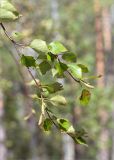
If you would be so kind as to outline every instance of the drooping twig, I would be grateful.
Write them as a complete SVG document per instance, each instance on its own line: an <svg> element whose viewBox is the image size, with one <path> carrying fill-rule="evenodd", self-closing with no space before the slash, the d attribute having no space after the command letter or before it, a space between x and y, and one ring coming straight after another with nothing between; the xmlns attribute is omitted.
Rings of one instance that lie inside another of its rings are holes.
<svg viewBox="0 0 114 160"><path fill-rule="evenodd" d="M75 81L78 83L80 83L80 80L78 80L75 78L74 78L72 74L67 70L66 72L71 76L74 80ZM61 62L58 56L57 57L57 58L59 62L60 64Z"/></svg>
<svg viewBox="0 0 114 160"><path fill-rule="evenodd" d="M19 73L23 81L24 81L24 77L22 71L21 71L19 63L15 56L12 52L10 48L4 43L4 45L3 43L4 47L8 50L8 52L12 58L16 65ZM2 38L2 40L3 40L3 39Z"/></svg>
<svg viewBox="0 0 114 160"><path fill-rule="evenodd" d="M17 52L19 57L21 57L21 55L19 49L18 50L17 46L25 46L25 45L17 43L16 41L12 39L12 38L8 33L4 25L2 24L4 23L0 23L1 26L5 34L8 38L13 44ZM30 75L34 81L37 87L39 88L39 85L34 76L30 70L28 66L27 69Z"/></svg>
<svg viewBox="0 0 114 160"><path fill-rule="evenodd" d="M54 122L47 109L47 107L45 110L49 118L57 129L60 129L58 125Z"/></svg>
<svg viewBox="0 0 114 160"><path fill-rule="evenodd" d="M23 95L25 96L27 100L26 99L26 103L30 111L28 111L29 113L32 109L32 105L29 99L30 99L29 93L30 93L29 89L26 85L25 77L24 77L23 73L20 68L21 68L19 63L16 57L12 52L10 48L4 43L5 49L6 47L9 53L13 59L17 67L19 73L23 81L24 91ZM11 40L11 38L9 38L12 43L13 43L15 48L17 52L19 57L20 57L20 54L16 46L18 44L16 42ZM6 33L7 33L5 28L3 24L2 23L2 28L5 32ZM8 34L4 34L8 37L10 36ZM0 24L1 26L1 22Z"/></svg>
<svg viewBox="0 0 114 160"><path fill-rule="evenodd" d="M72 75L67 69L67 73L72 77L72 80L73 78L75 82L76 81L78 83L80 83L80 80L76 80L78 79L74 78L74 76L72 76Z"/></svg>
<svg viewBox="0 0 114 160"><path fill-rule="evenodd" d="M57 129L60 131L60 128L59 127L54 121L50 115L47 109L47 107L45 110L49 118ZM71 136L70 133L64 131L64 133L65 133L70 136Z"/></svg>
<svg viewBox="0 0 114 160"><path fill-rule="evenodd" d="M4 23L0 23L1 26L6 36L8 37L10 41L16 45L21 46L26 46L23 44L17 43L8 33L4 25L2 24Z"/></svg>

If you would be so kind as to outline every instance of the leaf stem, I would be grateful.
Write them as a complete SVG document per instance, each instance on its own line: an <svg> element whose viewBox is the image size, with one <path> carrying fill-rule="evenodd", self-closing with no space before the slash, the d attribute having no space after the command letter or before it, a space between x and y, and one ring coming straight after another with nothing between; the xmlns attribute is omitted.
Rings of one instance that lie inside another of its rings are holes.
<svg viewBox="0 0 114 160"><path fill-rule="evenodd" d="M59 130L59 126L54 122L47 109L46 107L45 110L49 118L57 129Z"/></svg>
<svg viewBox="0 0 114 160"><path fill-rule="evenodd" d="M67 73L72 77L72 80L73 78L75 82L76 81L78 83L80 83L80 80L78 80L72 76L72 75L67 69Z"/></svg>
<svg viewBox="0 0 114 160"><path fill-rule="evenodd" d="M49 118L57 129L60 131L60 130L59 126L55 123L49 113L47 107L45 110ZM71 137L71 135L67 132L63 132L65 133Z"/></svg>

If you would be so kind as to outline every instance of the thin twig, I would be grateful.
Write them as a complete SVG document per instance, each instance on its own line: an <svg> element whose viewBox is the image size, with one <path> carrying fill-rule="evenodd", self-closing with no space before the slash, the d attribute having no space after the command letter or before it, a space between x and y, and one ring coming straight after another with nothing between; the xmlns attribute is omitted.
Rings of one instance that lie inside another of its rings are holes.
<svg viewBox="0 0 114 160"><path fill-rule="evenodd" d="M37 87L39 88L39 85L34 76L28 67L27 68L27 69L29 73L34 81Z"/></svg>
<svg viewBox="0 0 114 160"><path fill-rule="evenodd" d="M45 109L46 112L49 118L57 129L60 129L58 125L54 122L47 109Z"/></svg>
<svg viewBox="0 0 114 160"><path fill-rule="evenodd" d="M32 106L29 95L29 89L26 85L25 77L24 76L22 70L21 72L21 67L16 57L13 53L13 51L11 51L11 49L4 43L5 48L7 49L9 54L10 54L16 65L19 73L23 81L24 90L23 95L24 95L26 99L26 103L24 103L28 105L25 105L29 107L29 110L32 110ZM3 41L4 41L4 40L3 39ZM29 98L29 99L28 100L28 98ZM29 111L28 110L28 112L29 112Z"/></svg>
<svg viewBox="0 0 114 160"><path fill-rule="evenodd" d="M16 45L21 46L26 46L26 45L18 43L9 35L6 29L3 24L4 23L0 23L1 26L6 36L8 37L10 41Z"/></svg>
<svg viewBox="0 0 114 160"><path fill-rule="evenodd" d="M80 80L76 80L78 79L74 78L74 76L72 76L72 75L68 70L66 71L74 80L75 81L78 83L80 83Z"/></svg>
<svg viewBox="0 0 114 160"><path fill-rule="evenodd" d="M54 122L47 109L45 109L47 114L49 118L57 129L60 131L60 129L58 125ZM65 133L71 137L71 135L67 132L64 131L64 133Z"/></svg>
<svg viewBox="0 0 114 160"><path fill-rule="evenodd" d="M19 44L10 37L6 29L3 24L4 23L0 23L1 26L5 34L8 38L13 44L17 52L19 57L21 57L21 55L19 49L18 50L17 46L24 46L26 45ZM34 81L37 87L39 88L39 85L36 80L29 68L28 66L27 69L29 73Z"/></svg>
<svg viewBox="0 0 114 160"><path fill-rule="evenodd" d="M71 76L74 80L75 81L78 83L80 83L80 80L78 80L75 78L74 78L72 74L67 70L66 72ZM61 62L58 56L57 57L57 58L59 62L60 64Z"/></svg>
<svg viewBox="0 0 114 160"><path fill-rule="evenodd" d="M24 81L24 77L20 68L20 66L17 59L16 58L9 47L4 43L4 45L3 43L4 47L8 50L8 52L12 58L16 65L19 73L23 81Z"/></svg>

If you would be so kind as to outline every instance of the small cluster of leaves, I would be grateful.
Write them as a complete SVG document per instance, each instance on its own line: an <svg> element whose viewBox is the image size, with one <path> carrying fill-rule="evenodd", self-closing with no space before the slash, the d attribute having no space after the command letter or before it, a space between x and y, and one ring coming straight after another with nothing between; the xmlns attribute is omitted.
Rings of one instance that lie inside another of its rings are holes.
<svg viewBox="0 0 114 160"><path fill-rule="evenodd" d="M49 110L48 105L50 104L54 106L66 105L67 101L66 100L63 96L57 93L63 89L63 85L62 84L58 82L58 78L64 78L68 75L69 75L77 82L81 85L82 89L82 92L80 98L79 98L81 105L86 105L88 104L90 100L91 94L89 90L95 87L92 86L84 80L84 74L89 72L88 68L85 65L77 63L77 57L75 53L71 52L61 43L57 41L52 42L48 44L44 41L40 39L34 39L27 47L29 47L33 49L37 54L37 58L35 58L31 55L32 56L27 56L23 54L21 54L21 58L20 60L21 64L25 66L29 69L31 67L38 70L40 75L44 75L48 73L52 75L54 82L52 83L45 84L41 81L37 80L33 77L32 76L33 80L29 85L33 85L37 83L38 90L37 94L35 94L31 95L31 97L37 100L41 103L41 113L38 124L46 131L50 131L53 125L61 131L67 134L77 143L82 144L86 144L86 142L84 138L85 134L85 131L81 131L75 130L71 123L66 119L60 118L58 118ZM15 20L19 18L19 14L13 5L7 0L2 0L0 3L0 23L4 23L3 22ZM31 114L24 118L27 120L32 114L36 114L35 113L34 109L33 111L32 109Z"/></svg>
<svg viewBox="0 0 114 160"><path fill-rule="evenodd" d="M83 80L83 75L84 73L88 73L88 69L85 65L77 63L77 59L76 54L73 53L67 50L65 46L61 43L57 41L51 43L47 45L48 44L44 41L39 39L35 39L30 43L29 47L30 47L38 54L37 59L32 56L28 56L22 55L21 58L21 62L24 66L29 67L37 68L41 76L46 74L48 71L56 81L53 83L48 84L44 84L40 81L39 86L40 92L34 95L32 95L32 98L36 99L41 101L41 105L43 108L40 116L39 123L40 127L44 129L46 131L50 131L53 125L55 125L60 131L65 133L69 135L76 143L85 144L86 144L86 142L84 138L85 133L84 131L82 135L78 133L67 119L59 118L58 119L56 115L52 114L48 108L49 103L54 106L66 105L67 103L66 98L61 95L57 93L63 89L63 85L57 81L59 77L65 78L66 75L70 73L71 77L72 77L81 85L85 86L83 87L81 95L79 99L81 105L86 105L89 103L91 95L90 90L89 92L88 88L90 89L94 87L92 86ZM47 93L49 94L44 94ZM47 112L48 114L45 113Z"/></svg>
<svg viewBox="0 0 114 160"><path fill-rule="evenodd" d="M13 21L19 18L20 16L18 12L14 6L7 0L1 0L0 3L0 22Z"/></svg>
<svg viewBox="0 0 114 160"><path fill-rule="evenodd" d="M76 143L82 144L87 146L85 138L87 133L86 132L84 129L75 129L69 120L61 118L57 118L53 113L54 112L50 111L47 107L46 110L46 111L49 116L49 118L46 118L44 121L43 125L43 129L46 131L50 131L52 128L53 124L57 126L56 127L63 133L64 133L68 134Z"/></svg>

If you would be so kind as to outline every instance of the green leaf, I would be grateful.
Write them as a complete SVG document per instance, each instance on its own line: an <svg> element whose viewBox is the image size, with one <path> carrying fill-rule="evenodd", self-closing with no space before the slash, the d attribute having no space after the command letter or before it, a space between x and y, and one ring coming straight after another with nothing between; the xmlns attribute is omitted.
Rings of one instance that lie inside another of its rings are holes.
<svg viewBox="0 0 114 160"><path fill-rule="evenodd" d="M27 67L35 67L36 65L34 57L30 56L28 56L22 55L21 58L21 64L22 64Z"/></svg>
<svg viewBox="0 0 114 160"><path fill-rule="evenodd" d="M72 75L76 78L77 78L81 79L82 77L82 69L74 63L70 63L72 64L68 64L69 69Z"/></svg>
<svg viewBox="0 0 114 160"><path fill-rule="evenodd" d="M57 75L58 71L54 68L52 68L52 76L55 77Z"/></svg>
<svg viewBox="0 0 114 160"><path fill-rule="evenodd" d="M73 126L72 125L68 128L67 132L69 135L73 135L75 132L75 130Z"/></svg>
<svg viewBox="0 0 114 160"><path fill-rule="evenodd" d="M49 51L47 45L45 41L38 39L36 39L32 41L30 45L30 47L36 51L36 52L41 53L39 52L47 53Z"/></svg>
<svg viewBox="0 0 114 160"><path fill-rule="evenodd" d="M48 108L46 108L47 112L52 115L51 116L51 117L53 121L57 120L57 116L56 118L55 114L53 114L53 112Z"/></svg>
<svg viewBox="0 0 114 160"><path fill-rule="evenodd" d="M24 38L24 37L22 33L16 31L11 33L13 34L11 35L13 39L18 40L16 41L21 40Z"/></svg>
<svg viewBox="0 0 114 160"><path fill-rule="evenodd" d="M92 79L97 79L102 77L102 75L97 75L99 76L92 76L84 77L83 80Z"/></svg>
<svg viewBox="0 0 114 160"><path fill-rule="evenodd" d="M34 80L29 81L31 82L26 83L26 85L31 86L36 86L36 85L35 81L38 82L37 83L40 87L40 80L39 79L35 79L35 80L34 82Z"/></svg>
<svg viewBox="0 0 114 160"><path fill-rule="evenodd" d="M76 143L84 145L88 146L87 145L87 144L84 138L80 136L77 137L76 132L75 134L75 130L70 122L66 119L57 119L57 122L61 130L66 132L75 142Z"/></svg>
<svg viewBox="0 0 114 160"><path fill-rule="evenodd" d="M9 1L5 0L1 0L0 3L0 21L2 22L6 21L10 21L15 20L19 18L19 14L16 9Z"/></svg>
<svg viewBox="0 0 114 160"><path fill-rule="evenodd" d="M17 12L16 8L7 0L1 0L0 4L0 8L2 8L9 11L13 12Z"/></svg>
<svg viewBox="0 0 114 160"><path fill-rule="evenodd" d="M65 97L58 95L55 96L51 98L50 99L52 104L56 106L59 105L66 105L67 103L66 99L65 98Z"/></svg>
<svg viewBox="0 0 114 160"><path fill-rule="evenodd" d="M47 60L53 62L55 60L56 56L50 52L48 52L47 56Z"/></svg>
<svg viewBox="0 0 114 160"><path fill-rule="evenodd" d="M82 70L82 72L87 73L90 71L88 69L85 65L81 64L77 64Z"/></svg>
<svg viewBox="0 0 114 160"><path fill-rule="evenodd" d="M57 62L55 65L55 67L59 75L59 76L63 76L65 71L68 69L67 65L61 62Z"/></svg>
<svg viewBox="0 0 114 160"><path fill-rule="evenodd" d="M77 57L74 53L70 52L66 52L66 53L62 55L62 59L69 62L76 62L77 58Z"/></svg>
<svg viewBox="0 0 114 160"><path fill-rule="evenodd" d="M77 137L81 137L86 135L87 137L87 131L86 133L85 129L80 126L77 126L76 129L75 134L76 132Z"/></svg>
<svg viewBox="0 0 114 160"><path fill-rule="evenodd" d="M90 84L84 81L80 80L81 83L86 87L91 89L95 89L93 88L95 87Z"/></svg>
<svg viewBox="0 0 114 160"><path fill-rule="evenodd" d="M37 59L46 60L47 60L47 56L44 54L39 54L37 58Z"/></svg>
<svg viewBox="0 0 114 160"><path fill-rule="evenodd" d="M75 130L72 126L68 130L67 132L69 136L74 140L76 144L77 143L77 144L81 144L86 146L88 146L84 138L85 138L85 134L87 133L85 131L84 129L81 128ZM71 129L70 129L71 128ZM71 131L70 131L71 130ZM69 131L69 132L68 132Z"/></svg>
<svg viewBox="0 0 114 160"><path fill-rule="evenodd" d="M47 118L44 120L43 127L45 131L50 131L52 127L52 123L53 124L51 120L48 118Z"/></svg>
<svg viewBox="0 0 114 160"><path fill-rule="evenodd" d="M91 94L88 90L84 89L83 88L82 93L80 97L80 101L81 105L87 105L89 103L91 96Z"/></svg>
<svg viewBox="0 0 114 160"><path fill-rule="evenodd" d="M50 93L54 93L63 89L63 88L62 84L61 84L57 82L56 82L52 84L48 84L44 85L43 89L44 88L46 88L49 92Z"/></svg>
<svg viewBox="0 0 114 160"><path fill-rule="evenodd" d="M66 131L67 132L71 126L71 123L66 119L62 119L64 118L60 119L57 119L58 124L61 130Z"/></svg>
<svg viewBox="0 0 114 160"><path fill-rule="evenodd" d="M20 17L16 15L12 12L5 9L0 8L0 22L11 21L13 21L19 18Z"/></svg>
<svg viewBox="0 0 114 160"><path fill-rule="evenodd" d="M40 63L39 66L40 70L42 74L47 74L45 73L51 69L51 65L46 61L44 61Z"/></svg>
<svg viewBox="0 0 114 160"><path fill-rule="evenodd" d="M82 137L80 137L76 138L72 137L74 141L78 144L84 145L88 147L86 140Z"/></svg>
<svg viewBox="0 0 114 160"><path fill-rule="evenodd" d="M56 55L57 55L63 52L66 52L67 50L63 45L63 44L57 41L53 42L49 44L49 48L50 52L51 52Z"/></svg>

